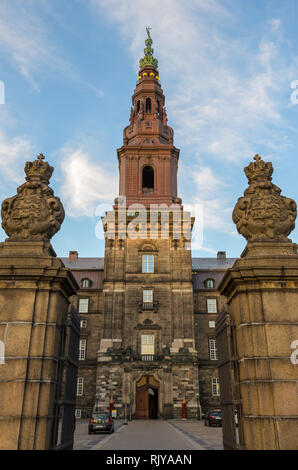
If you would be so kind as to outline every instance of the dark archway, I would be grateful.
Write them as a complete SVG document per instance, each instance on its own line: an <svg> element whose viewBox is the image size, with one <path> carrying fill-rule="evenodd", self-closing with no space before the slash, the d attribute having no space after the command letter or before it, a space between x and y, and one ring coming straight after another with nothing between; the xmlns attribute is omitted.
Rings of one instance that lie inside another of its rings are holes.
<svg viewBox="0 0 298 470"><path fill-rule="evenodd" d="M146 113L151 113L151 100L152 99L148 98L146 100L146 108L145 106Z"/></svg>
<svg viewBox="0 0 298 470"><path fill-rule="evenodd" d="M136 106L136 115L139 115L140 111L140 100L138 100Z"/></svg>
<svg viewBox="0 0 298 470"><path fill-rule="evenodd" d="M158 405L158 397L159 385L157 380L152 376L142 376L136 384L136 419L157 419L159 414Z"/></svg>
<svg viewBox="0 0 298 470"><path fill-rule="evenodd" d="M149 192L152 192L154 189L154 169L150 166L145 166L143 169L142 180L142 184L143 192L145 192L149 190Z"/></svg>

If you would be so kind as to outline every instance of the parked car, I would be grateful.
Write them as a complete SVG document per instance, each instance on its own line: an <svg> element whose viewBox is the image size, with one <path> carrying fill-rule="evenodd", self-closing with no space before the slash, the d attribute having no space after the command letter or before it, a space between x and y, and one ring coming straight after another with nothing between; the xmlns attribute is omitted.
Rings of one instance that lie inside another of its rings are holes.
<svg viewBox="0 0 298 470"><path fill-rule="evenodd" d="M114 431L114 421L112 417L109 413L92 413L92 415L89 422L88 433L90 434L98 432L104 432L113 433Z"/></svg>
<svg viewBox="0 0 298 470"><path fill-rule="evenodd" d="M206 413L205 418L205 426L214 426L212 425L222 426L222 414L221 410L210 410Z"/></svg>

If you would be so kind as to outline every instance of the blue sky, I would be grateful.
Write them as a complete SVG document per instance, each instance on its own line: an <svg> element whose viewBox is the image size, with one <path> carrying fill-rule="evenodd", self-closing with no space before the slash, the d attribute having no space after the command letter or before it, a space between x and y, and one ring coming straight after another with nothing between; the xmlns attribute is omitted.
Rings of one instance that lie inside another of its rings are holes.
<svg viewBox="0 0 298 470"><path fill-rule="evenodd" d="M231 218L233 207L248 185L243 169L257 152L274 164L273 180L282 190L283 195L298 200L297 188L298 106L291 98L294 91L290 86L298 77L298 32L297 28L298 4L296 0L253 1L233 0L107 0L0 0L0 79L5 85L5 103L0 105L0 200L16 194L16 187L24 181L24 164L42 152L55 168L50 185L63 202L66 212L66 217L61 229L51 241L58 256L67 256L70 250L77 250L80 256L103 256L103 241L96 238L95 229L99 219L97 206L110 208L118 191L118 164L116 151L122 144L122 132L129 120L131 97L137 81L138 61L143 54L146 25L150 25L155 55L158 59L160 80L165 94L168 121L175 131L175 144L180 150L178 189L186 208L195 212L197 207L204 207L204 236L202 250L193 249L193 256L213 256L224 249L230 257L238 257L247 242L237 233ZM289 237L297 242L297 229ZM1 228L1 241L7 237Z"/></svg>

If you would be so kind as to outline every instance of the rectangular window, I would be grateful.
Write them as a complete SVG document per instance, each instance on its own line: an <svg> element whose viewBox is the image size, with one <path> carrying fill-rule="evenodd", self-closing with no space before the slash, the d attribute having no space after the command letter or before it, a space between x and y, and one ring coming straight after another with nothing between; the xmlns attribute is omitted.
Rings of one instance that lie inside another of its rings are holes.
<svg viewBox="0 0 298 470"><path fill-rule="evenodd" d="M220 378L212 378L212 395L217 396L221 395L220 394L219 379Z"/></svg>
<svg viewBox="0 0 298 470"><path fill-rule="evenodd" d="M87 320L81 320L80 323L80 327L82 328L86 328L87 326Z"/></svg>
<svg viewBox="0 0 298 470"><path fill-rule="evenodd" d="M209 328L215 328L215 321L209 321Z"/></svg>
<svg viewBox="0 0 298 470"><path fill-rule="evenodd" d="M142 258L142 272L145 273L153 273L154 271L154 256L152 255L143 255Z"/></svg>
<svg viewBox="0 0 298 470"><path fill-rule="evenodd" d="M85 360L86 356L86 344L87 340L85 339L81 339L79 343L79 360Z"/></svg>
<svg viewBox="0 0 298 470"><path fill-rule="evenodd" d="M141 354L144 355L153 355L155 354L154 345L154 335L142 335L141 338Z"/></svg>
<svg viewBox="0 0 298 470"><path fill-rule="evenodd" d="M216 340L212 339L210 340L209 341L209 350L210 360L216 360L218 359L217 354Z"/></svg>
<svg viewBox="0 0 298 470"><path fill-rule="evenodd" d="M83 388L84 378L80 377L78 377L77 380L77 396L82 396L83 394Z"/></svg>
<svg viewBox="0 0 298 470"><path fill-rule="evenodd" d="M81 418L81 409L76 409L75 412L75 418Z"/></svg>
<svg viewBox="0 0 298 470"><path fill-rule="evenodd" d="M217 304L216 299L207 299L207 312L210 313L217 313Z"/></svg>
<svg viewBox="0 0 298 470"><path fill-rule="evenodd" d="M79 313L88 313L88 311L89 299L84 299L80 298L79 301Z"/></svg>
<svg viewBox="0 0 298 470"><path fill-rule="evenodd" d="M153 301L153 290L143 290L143 303L152 303Z"/></svg>

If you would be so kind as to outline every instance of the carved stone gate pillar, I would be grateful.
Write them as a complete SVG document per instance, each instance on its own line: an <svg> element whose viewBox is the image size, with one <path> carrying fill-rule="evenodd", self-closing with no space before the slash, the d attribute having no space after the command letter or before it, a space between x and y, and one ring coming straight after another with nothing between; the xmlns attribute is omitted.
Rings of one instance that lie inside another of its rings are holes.
<svg viewBox="0 0 298 470"><path fill-rule="evenodd" d="M243 196L239 199L232 214L238 230L248 241L246 248L232 268L228 270L219 287L221 294L227 296L229 312L235 328L235 359L237 363L238 375L236 385L240 394L240 449L298 449L298 443L298 365L291 358L293 342L298 339L298 261L297 246L286 238L295 226L296 210L296 202L280 195L281 190L271 182L272 163L263 161L257 154L254 161L244 170L250 183Z"/></svg>
<svg viewBox="0 0 298 470"><path fill-rule="evenodd" d="M4 358L0 364L0 449L27 450L52 448L53 442L58 380L58 363L61 345L64 340L64 331L62 326L67 316L70 295L74 295L78 287L71 273L56 256L48 240L59 230L64 218L63 206L48 185L53 169L44 161L41 154L34 162L27 162L25 168L27 182L18 188L18 194L2 203L2 225L9 237L5 242L0 244L0 339L4 344Z"/></svg>

